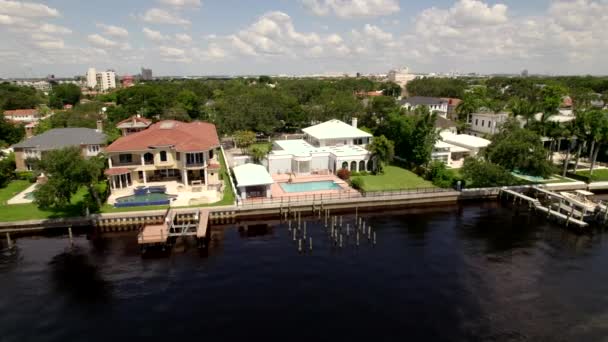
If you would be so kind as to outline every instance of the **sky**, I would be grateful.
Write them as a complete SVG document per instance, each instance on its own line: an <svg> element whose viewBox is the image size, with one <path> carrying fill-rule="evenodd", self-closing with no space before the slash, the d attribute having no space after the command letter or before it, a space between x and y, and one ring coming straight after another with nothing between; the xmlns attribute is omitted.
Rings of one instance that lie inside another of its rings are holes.
<svg viewBox="0 0 608 342"><path fill-rule="evenodd" d="M414 73L446 72L518 73L525 69L531 73L554 74L608 74L608 0L514 0L510 1L470 0L188 0L107 0L102 1L64 0L29 1L0 0L0 78L44 77L49 74L64 77L83 75L90 66L100 70L113 69L120 75L139 73L141 67L152 68L155 75L287 75L353 73L386 73L392 68L407 67Z"/></svg>

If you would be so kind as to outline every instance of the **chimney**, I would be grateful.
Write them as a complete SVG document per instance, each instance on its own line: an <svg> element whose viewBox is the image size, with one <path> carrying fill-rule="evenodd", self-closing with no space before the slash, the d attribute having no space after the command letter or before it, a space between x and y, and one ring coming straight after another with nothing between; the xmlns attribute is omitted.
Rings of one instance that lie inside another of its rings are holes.
<svg viewBox="0 0 608 342"><path fill-rule="evenodd" d="M352 120L352 127L357 128L358 123L358 119L355 117L353 117Z"/></svg>
<svg viewBox="0 0 608 342"><path fill-rule="evenodd" d="M29 139L30 138L34 135L34 127L30 125L26 125L25 130L25 137Z"/></svg>
<svg viewBox="0 0 608 342"><path fill-rule="evenodd" d="M97 120L96 125L96 131L98 132L102 132L103 130L103 121L101 120Z"/></svg>

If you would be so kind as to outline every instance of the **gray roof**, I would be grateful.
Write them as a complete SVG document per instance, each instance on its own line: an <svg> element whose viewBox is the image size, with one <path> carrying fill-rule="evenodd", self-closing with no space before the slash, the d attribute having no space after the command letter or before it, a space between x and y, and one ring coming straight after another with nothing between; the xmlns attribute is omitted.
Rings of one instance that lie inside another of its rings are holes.
<svg viewBox="0 0 608 342"><path fill-rule="evenodd" d="M456 127L456 123L448 119L439 116L436 117L435 126L436 128L447 129L454 128Z"/></svg>
<svg viewBox="0 0 608 342"><path fill-rule="evenodd" d="M97 144L104 145L106 142L106 135L93 129L85 128L55 128L41 134L30 138L12 146L14 148L37 148L43 150L47 150L60 149L64 147Z"/></svg>
<svg viewBox="0 0 608 342"><path fill-rule="evenodd" d="M410 104L411 106L426 105L439 105L443 103L447 103L448 101L444 99L440 98L432 97L415 96L408 98L400 101L401 105Z"/></svg>

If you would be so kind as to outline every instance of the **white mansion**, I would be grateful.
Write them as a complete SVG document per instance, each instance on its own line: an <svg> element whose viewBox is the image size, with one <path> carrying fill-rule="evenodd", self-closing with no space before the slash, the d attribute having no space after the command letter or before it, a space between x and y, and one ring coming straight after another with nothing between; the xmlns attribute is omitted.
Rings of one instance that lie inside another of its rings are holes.
<svg viewBox="0 0 608 342"><path fill-rule="evenodd" d="M299 174L309 174L330 172L335 173L340 169L345 168L353 172L370 171L374 168L370 152L365 148L372 141L372 135L357 128L357 119L353 117L351 126L339 120L331 120L303 129L305 135L304 139L290 140L278 140L274 142L273 149L268 156L268 169L270 174L294 173Z"/></svg>

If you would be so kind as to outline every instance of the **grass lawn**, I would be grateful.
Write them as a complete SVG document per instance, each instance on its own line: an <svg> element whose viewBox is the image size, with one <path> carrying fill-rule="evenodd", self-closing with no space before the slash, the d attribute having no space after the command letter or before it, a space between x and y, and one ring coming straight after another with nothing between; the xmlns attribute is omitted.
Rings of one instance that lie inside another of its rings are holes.
<svg viewBox="0 0 608 342"><path fill-rule="evenodd" d="M13 197L27 188L33 184L26 180L14 180L10 182L6 187L0 189L0 204L4 204Z"/></svg>
<svg viewBox="0 0 608 342"><path fill-rule="evenodd" d="M421 188L430 188L435 187L431 182L427 181L408 170L395 166L386 166L383 175L374 175L356 176L352 178L359 178L363 180L362 189L367 192L376 191L384 191L399 190Z"/></svg>
<svg viewBox="0 0 608 342"><path fill-rule="evenodd" d="M0 205L0 222L5 222L36 219L59 218L82 216L84 213L84 209L82 204L84 197L87 193L87 188L81 188L72 198L71 203L68 207L62 210L41 210L33 203L9 205Z"/></svg>
<svg viewBox="0 0 608 342"><path fill-rule="evenodd" d="M604 181L608 181L608 169L594 169L593 173L591 176L591 181L594 182ZM590 171L586 170L584 171L580 171L576 172L577 175L585 177L589 177L589 172Z"/></svg>

